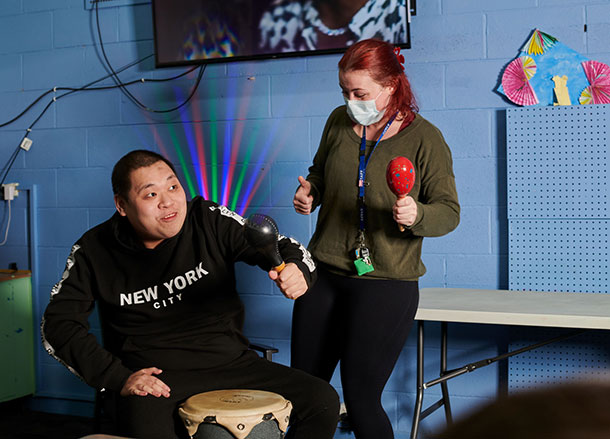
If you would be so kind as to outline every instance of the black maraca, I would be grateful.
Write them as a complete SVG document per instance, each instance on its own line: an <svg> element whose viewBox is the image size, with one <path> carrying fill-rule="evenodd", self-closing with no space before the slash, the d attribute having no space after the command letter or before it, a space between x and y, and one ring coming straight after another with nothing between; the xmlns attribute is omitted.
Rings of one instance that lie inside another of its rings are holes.
<svg viewBox="0 0 610 439"><path fill-rule="evenodd" d="M284 269L285 263L279 252L278 243L278 239L279 231L277 225L273 219L267 215L255 213L249 216L244 223L244 231L245 237L249 244L263 254L271 264L274 270L279 273Z"/></svg>

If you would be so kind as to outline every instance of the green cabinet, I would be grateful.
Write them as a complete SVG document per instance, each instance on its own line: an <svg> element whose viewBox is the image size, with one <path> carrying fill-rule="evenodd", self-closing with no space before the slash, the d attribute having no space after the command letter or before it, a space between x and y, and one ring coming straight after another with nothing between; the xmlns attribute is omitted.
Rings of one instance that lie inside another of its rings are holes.
<svg viewBox="0 0 610 439"><path fill-rule="evenodd" d="M22 397L34 393L35 388L34 371L34 333L33 318L31 272L23 270L0 270L0 402Z"/></svg>

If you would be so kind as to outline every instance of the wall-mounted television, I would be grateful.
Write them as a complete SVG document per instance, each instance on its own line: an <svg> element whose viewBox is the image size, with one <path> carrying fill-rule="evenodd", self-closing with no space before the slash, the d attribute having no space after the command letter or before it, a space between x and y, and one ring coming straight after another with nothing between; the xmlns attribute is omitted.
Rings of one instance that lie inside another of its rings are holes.
<svg viewBox="0 0 610 439"><path fill-rule="evenodd" d="M152 0L156 66L165 67L208 63L311 55L341 52L360 39L373 38L381 39L403 48L411 48L410 29L411 16L415 14L415 0Z"/></svg>

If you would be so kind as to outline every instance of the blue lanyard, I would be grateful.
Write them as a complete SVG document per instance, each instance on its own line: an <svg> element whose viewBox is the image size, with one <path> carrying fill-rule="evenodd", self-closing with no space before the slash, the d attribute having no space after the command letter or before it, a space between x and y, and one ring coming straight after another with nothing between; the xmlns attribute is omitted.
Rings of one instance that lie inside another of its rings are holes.
<svg viewBox="0 0 610 439"><path fill-rule="evenodd" d="M398 113L395 113L390 119L385 126L381 134L372 149L367 159L365 158L366 140L366 126L363 126L362 138L359 153L358 189L359 191L359 208L360 230L361 232L365 230L366 216L365 196L365 179L367 166L375 149L380 142L394 120Z"/></svg>

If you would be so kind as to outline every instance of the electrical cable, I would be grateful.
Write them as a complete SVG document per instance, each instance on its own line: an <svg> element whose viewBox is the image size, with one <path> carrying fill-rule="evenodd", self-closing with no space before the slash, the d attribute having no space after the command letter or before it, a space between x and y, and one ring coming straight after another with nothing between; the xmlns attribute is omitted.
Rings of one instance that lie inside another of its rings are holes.
<svg viewBox="0 0 610 439"><path fill-rule="evenodd" d="M110 75L105 76L97 79L79 88L58 87L54 87L41 95L15 118L5 123L0 125L2 127L14 122L20 118L45 96L50 93L59 90L69 90L70 92L56 97L47 104L41 113L30 126L29 126L23 139L27 138L30 131L46 112L52 103L61 98L76 91L83 91L96 90L89 87L110 77ZM0 185L3 184L18 155L19 151L21 150L20 143L11 156L2 170L2 177L0 180ZM121 72L131 67L140 63L153 56L152 54L138 60L130 63L120 68L119 71ZM188 71L174 77L176 78L189 73ZM164 78L159 81L165 80Z"/></svg>
<svg viewBox="0 0 610 439"><path fill-rule="evenodd" d="M2 170L0 184L3 184L19 153L24 139L27 138L32 129L38 122L46 112L57 100L79 91L88 91L105 90L119 88L139 107L147 111L155 113L166 113L176 111L188 103L194 95L198 88L206 68L205 63L198 67L196 66L182 73L172 77L157 79L147 79L143 78L124 83L119 79L118 74L125 70L143 62L154 55L152 54L124 66L115 71L109 61L104 49L99 22L98 5L98 0L96 2L96 20L100 46L105 60L111 73L103 77L93 81L79 88L65 87L55 87L46 91L39 96L19 114L9 121L0 124L0 128L4 127L13 123L21 118L41 100L50 93L55 93L58 91L65 91L67 92L53 98L30 125L20 143L11 156ZM199 69L199 73L190 93L183 102L171 108L160 110L152 109L144 105L126 89L126 85L132 85L136 83L155 82L165 82L175 80L187 75L196 69ZM96 87L91 86L108 78L112 77L116 85Z"/></svg>
<svg viewBox="0 0 610 439"><path fill-rule="evenodd" d="M200 71L196 83L188 97L184 101L183 103L173 108L160 110L150 108L138 100L126 87L127 84L122 83L117 73L113 68L107 56L102 38L99 20L99 7L98 5L100 0L95 0L95 8L97 31L101 52L114 81L124 94L135 104L146 111L154 113L166 113L174 111L180 108L188 103L194 94L198 87L206 65L204 63L199 67Z"/></svg>
<svg viewBox="0 0 610 439"><path fill-rule="evenodd" d="M8 200L8 217L7 226L4 239L0 244L0 246L2 246L6 244L8 238L8 234L10 226L11 220L11 200Z"/></svg>
<svg viewBox="0 0 610 439"><path fill-rule="evenodd" d="M112 76L112 73L78 88L62 87L56 87L46 92L20 114L20 117L43 97L47 94L58 90L67 91L67 92L55 97L49 101L42 111L30 125L26 131L24 138L28 137L29 133L55 101L79 91L92 91L105 90L118 88L121 86L117 85L94 87L91 86ZM174 80L184 76L192 72L196 69L199 69L197 80L186 100L182 103L172 108L165 110L158 110L154 112L164 113L178 110L187 103L191 99L198 87L205 71L205 64L201 67L194 67L180 74L168 78L154 79L148 80L148 82L165 82ZM3 169L3 174L0 184L4 183L5 179L17 156L21 148L18 146L7 164ZM118 71L119 73L133 66L142 62L153 55L148 56L122 67ZM147 82L143 77L140 79L131 81L126 84L128 85ZM15 122L16 118L8 123Z"/></svg>
<svg viewBox="0 0 610 439"><path fill-rule="evenodd" d="M37 103L45 96L50 93L54 91L51 89L42 94L32 102L29 106L16 116L12 119L6 122L0 124L0 128L3 127L7 126L13 123L19 119L24 115Z"/></svg>
<svg viewBox="0 0 610 439"><path fill-rule="evenodd" d="M0 124L0 128L7 126L15 122L25 115L29 110L45 96L52 92L61 91L75 91L102 90L116 88L118 87L116 85L103 87L90 88L91 86L112 76L112 73L98 79L78 88L68 87L57 87L47 90L39 96L25 109L11 120L1 123ZM143 78L126 83L130 85L137 83L152 82L166 82L175 80L187 75L200 67L196 66L184 72L172 77L155 79L145 79ZM138 60L121 67L116 73L120 73L125 70L143 62L149 58L154 57L154 54L150 54Z"/></svg>
<svg viewBox="0 0 610 439"><path fill-rule="evenodd" d="M45 96L56 91L66 89L63 87L55 87L46 91L39 96L27 107L20 113L12 119L6 122L0 124L0 128L7 126L13 123L18 120L23 116L36 104ZM155 55L151 54L139 60L130 63L120 68L119 71L123 71L146 60ZM76 90L82 90L87 88L94 84L102 81L110 77L110 74L89 83Z"/></svg>
<svg viewBox="0 0 610 439"><path fill-rule="evenodd" d="M12 154L2 171L3 175L1 180L0 181L0 187L4 182L8 173L10 170L16 159L21 148L18 146Z"/></svg>

